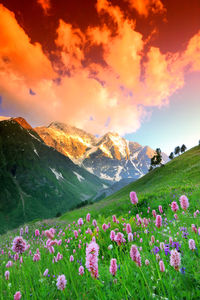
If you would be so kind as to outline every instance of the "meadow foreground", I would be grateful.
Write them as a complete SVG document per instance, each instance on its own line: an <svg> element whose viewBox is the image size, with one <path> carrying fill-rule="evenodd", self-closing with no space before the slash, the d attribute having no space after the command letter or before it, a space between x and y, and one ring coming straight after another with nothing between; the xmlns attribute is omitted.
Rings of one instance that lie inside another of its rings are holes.
<svg viewBox="0 0 200 300"><path fill-rule="evenodd" d="M112 299L198 299L200 295L200 280L199 237L200 233L199 222L199 211L197 207L190 209L189 197L183 195L178 197L174 195L174 199L168 203L169 207L165 211L160 204L156 210L148 206L147 212L140 212L138 206L138 199L136 193L131 192L127 213L117 218L115 215L106 218L100 216L95 220L90 213L67 225L59 222L50 228L48 224L42 223L36 228L33 224L22 229L16 234L10 234L1 238L1 252L0 299Z"/></svg>

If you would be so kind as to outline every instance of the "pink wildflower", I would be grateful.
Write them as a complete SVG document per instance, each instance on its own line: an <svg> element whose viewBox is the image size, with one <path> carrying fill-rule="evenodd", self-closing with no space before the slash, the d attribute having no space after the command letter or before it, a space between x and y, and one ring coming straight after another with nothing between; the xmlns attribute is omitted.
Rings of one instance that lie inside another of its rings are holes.
<svg viewBox="0 0 200 300"><path fill-rule="evenodd" d="M164 262L161 260L159 263L161 273L162 272L166 271L165 270Z"/></svg>
<svg viewBox="0 0 200 300"><path fill-rule="evenodd" d="M121 245L123 241L123 237L124 235L120 232L119 231L115 237L115 240L117 243L119 247Z"/></svg>
<svg viewBox="0 0 200 300"><path fill-rule="evenodd" d="M74 235L76 240L78 236L78 231L76 230L74 230Z"/></svg>
<svg viewBox="0 0 200 300"><path fill-rule="evenodd" d="M79 218L78 223L79 226L82 226L83 224L84 223L82 218Z"/></svg>
<svg viewBox="0 0 200 300"><path fill-rule="evenodd" d="M90 222L90 218L91 216L89 212L86 217L86 221L89 222Z"/></svg>
<svg viewBox="0 0 200 300"><path fill-rule="evenodd" d="M102 226L102 228L104 231L105 233L108 227L107 224L104 223Z"/></svg>
<svg viewBox="0 0 200 300"><path fill-rule="evenodd" d="M195 250L196 246L195 245L195 241L193 239L189 239L189 249L191 250Z"/></svg>
<svg viewBox="0 0 200 300"><path fill-rule="evenodd" d="M62 253L61 255L59 251L57 254L56 260L58 260L56 261L62 260L63 256Z"/></svg>
<svg viewBox="0 0 200 300"><path fill-rule="evenodd" d="M113 222L116 223L117 219L115 215L113 215L112 218Z"/></svg>
<svg viewBox="0 0 200 300"><path fill-rule="evenodd" d="M54 238L54 234L49 230L47 230L46 229L45 234L49 239L53 239Z"/></svg>
<svg viewBox="0 0 200 300"><path fill-rule="evenodd" d="M56 232L57 231L53 228L50 228L49 230L54 236Z"/></svg>
<svg viewBox="0 0 200 300"><path fill-rule="evenodd" d="M128 223L126 226L126 230L127 234L131 233L132 231L131 225Z"/></svg>
<svg viewBox="0 0 200 300"><path fill-rule="evenodd" d="M115 231L113 229L110 233L110 237L111 241L114 241L115 239Z"/></svg>
<svg viewBox="0 0 200 300"><path fill-rule="evenodd" d="M174 212L176 212L179 208L178 204L176 203L178 202L173 201L171 204L171 210Z"/></svg>
<svg viewBox="0 0 200 300"><path fill-rule="evenodd" d="M155 219L156 217L156 211L154 210L152 210L152 214Z"/></svg>
<svg viewBox="0 0 200 300"><path fill-rule="evenodd" d="M56 286L57 284L57 288L60 290L64 290L66 286L67 281L65 277L65 275L60 275L59 277L58 275Z"/></svg>
<svg viewBox="0 0 200 300"><path fill-rule="evenodd" d="M47 277L46 276L48 275L48 271L50 270L46 269L43 274L43 276Z"/></svg>
<svg viewBox="0 0 200 300"><path fill-rule="evenodd" d="M95 228L97 225L97 221L94 219L92 223L92 224Z"/></svg>
<svg viewBox="0 0 200 300"><path fill-rule="evenodd" d="M40 236L40 233L38 229L36 229L35 232L35 236Z"/></svg>
<svg viewBox="0 0 200 300"><path fill-rule="evenodd" d="M155 243L155 238L152 234L151 239L151 243Z"/></svg>
<svg viewBox="0 0 200 300"><path fill-rule="evenodd" d="M109 270L112 275L115 276L117 271L117 260L113 258L112 258L110 262L110 266Z"/></svg>
<svg viewBox="0 0 200 300"><path fill-rule="evenodd" d="M159 211L162 215L163 211L162 206L160 204L159 206Z"/></svg>
<svg viewBox="0 0 200 300"><path fill-rule="evenodd" d="M84 268L85 267L81 266L79 268L79 275L81 275L81 277L84 273Z"/></svg>
<svg viewBox="0 0 200 300"><path fill-rule="evenodd" d="M130 251L130 256L132 260L136 262L136 258L138 251L138 250L136 245L132 245Z"/></svg>
<svg viewBox="0 0 200 300"><path fill-rule="evenodd" d="M148 259L145 260L145 265L149 265L149 263L150 263Z"/></svg>
<svg viewBox="0 0 200 300"><path fill-rule="evenodd" d="M25 233L28 234L28 229L29 229L27 225L25 228Z"/></svg>
<svg viewBox="0 0 200 300"><path fill-rule="evenodd" d="M12 267L13 266L13 262L12 261L8 261L6 265L6 268Z"/></svg>
<svg viewBox="0 0 200 300"><path fill-rule="evenodd" d="M26 242L22 237L18 236L19 237L15 237L12 244L13 246L12 245L12 250L17 253L23 253L26 249Z"/></svg>
<svg viewBox="0 0 200 300"><path fill-rule="evenodd" d="M191 226L193 232L197 233L197 229L195 225L193 223Z"/></svg>
<svg viewBox="0 0 200 300"><path fill-rule="evenodd" d="M33 260L35 262L40 260L40 254L36 253L35 255L34 253Z"/></svg>
<svg viewBox="0 0 200 300"><path fill-rule="evenodd" d="M138 203L138 199L136 194L137 193L133 191L131 192L130 193L130 197L131 203L135 205L136 204Z"/></svg>
<svg viewBox="0 0 200 300"><path fill-rule="evenodd" d="M143 218L143 222L145 226L146 228L148 224L149 223L147 218Z"/></svg>
<svg viewBox="0 0 200 300"><path fill-rule="evenodd" d="M187 210L188 206L189 208L189 203L188 198L184 195L182 195L179 200L180 200L181 207L183 210Z"/></svg>
<svg viewBox="0 0 200 300"><path fill-rule="evenodd" d="M129 242L133 241L133 234L130 232L128 235L128 240Z"/></svg>
<svg viewBox="0 0 200 300"><path fill-rule="evenodd" d="M174 267L175 270L179 270L179 268L181 261L180 253L175 249L173 250L171 250L170 263L171 266Z"/></svg>
<svg viewBox="0 0 200 300"><path fill-rule="evenodd" d="M157 215L156 218L156 227L160 228L162 224L162 217L159 215Z"/></svg>
<svg viewBox="0 0 200 300"><path fill-rule="evenodd" d="M72 254L70 257L70 262L73 262L74 260L74 258Z"/></svg>
<svg viewBox="0 0 200 300"><path fill-rule="evenodd" d="M98 261L99 247L97 243L93 242L91 242L86 248L86 267L89 271L91 273L92 277L97 278L98 276Z"/></svg>
<svg viewBox="0 0 200 300"><path fill-rule="evenodd" d="M17 291L14 296L14 300L20 300L22 296L20 291Z"/></svg>
<svg viewBox="0 0 200 300"><path fill-rule="evenodd" d="M5 272L5 279L8 280L9 280L10 273L7 269Z"/></svg>
<svg viewBox="0 0 200 300"><path fill-rule="evenodd" d="M141 266L141 256L139 252L139 250L136 256L136 263L140 268Z"/></svg>
<svg viewBox="0 0 200 300"><path fill-rule="evenodd" d="M61 239L57 241L57 245L60 246L62 244L62 240Z"/></svg>
<svg viewBox="0 0 200 300"><path fill-rule="evenodd" d="M47 249L49 249L49 251L51 254L55 252L55 250L53 246L51 246Z"/></svg>

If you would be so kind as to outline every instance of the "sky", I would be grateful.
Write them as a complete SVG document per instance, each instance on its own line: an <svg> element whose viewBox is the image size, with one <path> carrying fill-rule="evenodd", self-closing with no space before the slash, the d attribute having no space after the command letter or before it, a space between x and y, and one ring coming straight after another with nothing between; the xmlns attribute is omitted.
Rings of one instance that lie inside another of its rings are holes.
<svg viewBox="0 0 200 300"><path fill-rule="evenodd" d="M71 1L41 0L17 1L6 0L0 2L0 115L13 117L22 116L33 126L47 125L54 120L73 125L96 135L102 135L109 131L116 132L128 139L155 148L159 148L168 154L177 146L184 144L189 148L198 144L200 135L200 0L184 0L180 1L168 0L77 0Z"/></svg>

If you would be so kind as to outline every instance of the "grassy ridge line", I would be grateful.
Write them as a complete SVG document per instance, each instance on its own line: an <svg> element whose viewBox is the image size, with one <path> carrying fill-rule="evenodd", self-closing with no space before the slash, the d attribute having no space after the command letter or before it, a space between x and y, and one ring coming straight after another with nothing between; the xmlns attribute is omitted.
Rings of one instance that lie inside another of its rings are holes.
<svg viewBox="0 0 200 300"><path fill-rule="evenodd" d="M101 201L94 204L86 206L77 210L71 211L66 213L60 217L60 220L64 220L70 222L84 215L88 212L91 212L93 216L97 218L100 214L106 217L113 213L120 215L125 211L127 211L127 207L129 202L129 195L130 191L135 190L139 195L139 206L143 207L142 211L146 210L147 205L151 203L155 208L159 201L159 203L165 206L173 196L178 198L183 193L187 194L191 200L200 197L200 147L197 146L172 160L162 167L153 170L135 182L131 183L114 194Z"/></svg>
<svg viewBox="0 0 200 300"><path fill-rule="evenodd" d="M172 186L177 186L185 184L193 184L200 183L200 147L197 146L179 156L175 158L162 167L155 169L136 181L131 183L114 194L108 197L107 200L111 199L115 199L121 196L123 196L129 192L134 189L138 192L146 192L155 191L158 189L162 188L167 185Z"/></svg>

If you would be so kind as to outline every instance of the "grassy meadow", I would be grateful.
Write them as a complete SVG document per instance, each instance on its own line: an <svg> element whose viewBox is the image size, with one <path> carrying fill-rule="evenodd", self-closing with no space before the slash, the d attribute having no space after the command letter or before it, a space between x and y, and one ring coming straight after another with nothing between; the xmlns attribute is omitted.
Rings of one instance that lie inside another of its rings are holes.
<svg viewBox="0 0 200 300"><path fill-rule="evenodd" d="M101 201L64 214L60 218L49 220L39 220L22 226L23 230L18 229L11 231L0 237L0 263L1 267L0 280L0 299L19 299L145 299L200 299L200 254L199 250L200 240L200 219L199 215L200 203L200 147L195 147L171 161L166 165L150 172L142 178L127 186L113 195ZM25 241L26 245L22 252L17 254L15 246L13 249L13 241L18 235ZM189 201L189 207L183 209L179 200L182 195L186 195ZM138 204L132 204L129 195L131 191L136 191L138 199ZM171 203L175 201L178 205L178 211L172 211ZM111 265L111 259L116 259L116 264ZM60 275L64 275L65 281L61 282ZM162 221L159 226L158 219L158 214ZM25 228L28 224L28 232L25 234ZM173 261L174 252L178 257ZM88 212L91 217L86 220ZM133 248L137 250L134 257ZM17 290L21 293L16 295Z"/></svg>

